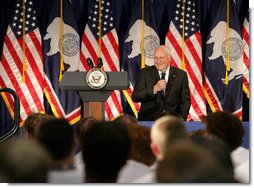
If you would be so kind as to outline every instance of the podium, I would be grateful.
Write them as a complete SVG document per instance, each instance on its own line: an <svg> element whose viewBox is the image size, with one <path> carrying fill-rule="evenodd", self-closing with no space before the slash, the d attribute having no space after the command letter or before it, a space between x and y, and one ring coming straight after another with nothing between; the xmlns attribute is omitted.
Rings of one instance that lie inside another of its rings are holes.
<svg viewBox="0 0 254 188"><path fill-rule="evenodd" d="M99 89L93 89L88 86L86 80L86 76L87 72L68 72L68 71L64 73L59 85L60 88L66 90L76 90L79 94L81 98L84 103L84 117L91 116L92 116L100 120L105 120L105 116L104 103L109 97L114 90L124 90L129 88L129 81L127 72L106 72L108 78L108 82L107 83L103 88Z"/></svg>

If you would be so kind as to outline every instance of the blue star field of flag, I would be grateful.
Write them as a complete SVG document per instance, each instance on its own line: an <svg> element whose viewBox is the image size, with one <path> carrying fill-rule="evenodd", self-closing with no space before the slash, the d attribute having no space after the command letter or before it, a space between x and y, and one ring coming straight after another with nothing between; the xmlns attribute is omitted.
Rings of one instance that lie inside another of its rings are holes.
<svg viewBox="0 0 254 188"><path fill-rule="evenodd" d="M37 23L36 12L34 9L33 5L33 1L29 0L25 0L25 7L23 7L23 2L20 0L18 0L14 11L14 15L12 21L10 25L17 38L22 36L23 34L23 17L24 11L23 11L25 8L25 32L26 34L31 31L37 27Z"/></svg>
<svg viewBox="0 0 254 188"><path fill-rule="evenodd" d="M197 16L196 11L195 4L196 3L191 0L178 0L175 12L175 16L173 20L177 28L179 33L182 33L183 22L184 20L184 32L185 38L189 38L188 37L193 35L198 29L199 31L199 25ZM183 15L185 14L185 16ZM184 19L183 17L184 16Z"/></svg>
<svg viewBox="0 0 254 188"><path fill-rule="evenodd" d="M113 19L113 15L110 9L109 10L110 4L110 2L106 2L103 0L101 2L101 16L102 20L101 25L101 34L102 36L106 34L111 30L114 28ZM98 39L99 35L99 0L96 0L95 6L91 9L88 19L88 24L95 38Z"/></svg>

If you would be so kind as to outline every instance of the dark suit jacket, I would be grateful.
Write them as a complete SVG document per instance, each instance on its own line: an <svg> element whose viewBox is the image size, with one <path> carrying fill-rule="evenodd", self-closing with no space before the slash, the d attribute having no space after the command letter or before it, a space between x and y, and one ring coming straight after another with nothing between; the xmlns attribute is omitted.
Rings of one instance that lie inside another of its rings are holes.
<svg viewBox="0 0 254 188"><path fill-rule="evenodd" d="M133 93L132 98L135 102L141 102L141 108L137 118L140 120L153 121L163 110L179 114L186 121L190 106L190 95L188 83L188 78L186 72L180 69L171 66L170 68L168 81L167 83L165 95L162 90L156 94L153 93L154 86L158 81L160 79L158 71L155 66L151 66L140 70L137 74L137 80L134 89Z"/></svg>

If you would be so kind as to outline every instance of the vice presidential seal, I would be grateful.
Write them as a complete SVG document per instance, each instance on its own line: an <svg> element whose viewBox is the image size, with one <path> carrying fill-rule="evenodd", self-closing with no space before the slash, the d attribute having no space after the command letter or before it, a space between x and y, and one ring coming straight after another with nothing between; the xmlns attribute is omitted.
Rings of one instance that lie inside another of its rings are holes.
<svg viewBox="0 0 254 188"><path fill-rule="evenodd" d="M98 68L95 68L91 69L91 70L87 72L86 77L86 79L85 77L87 83L90 88L95 89L99 89L103 88L106 84L108 80L107 74L105 72Z"/></svg>

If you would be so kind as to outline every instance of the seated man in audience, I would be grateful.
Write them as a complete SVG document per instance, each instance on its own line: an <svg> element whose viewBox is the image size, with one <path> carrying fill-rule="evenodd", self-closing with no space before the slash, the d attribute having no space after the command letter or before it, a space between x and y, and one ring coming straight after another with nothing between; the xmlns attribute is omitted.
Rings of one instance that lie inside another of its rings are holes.
<svg viewBox="0 0 254 188"><path fill-rule="evenodd" d="M83 160L85 164L85 175L86 173L85 182L88 183L115 183L117 179L120 169L125 165L130 153L130 139L126 127L122 126L115 122L101 122L88 129L82 137L81 145Z"/></svg>
<svg viewBox="0 0 254 188"><path fill-rule="evenodd" d="M241 146L243 140L244 130L242 123L237 117L232 114L228 112L220 111L222 112L217 112L209 114L205 117L202 120L206 126L205 129L205 135L208 136L213 137L217 137L221 139L227 143L231 151L231 155L234 166L235 172L235 177L237 181L245 183L249 183L249 165L245 165L249 163L249 150L246 149L242 147ZM241 165L244 165L244 167L240 168ZM239 168L241 169L239 173Z"/></svg>
<svg viewBox="0 0 254 188"><path fill-rule="evenodd" d="M151 142L150 133L150 128L147 127L143 125L135 126L137 125L128 125L127 128L130 136L131 142L131 153L126 165L121 169L117 182L122 183L129 183L133 181L142 176L150 171L150 166L154 163L155 159L155 156L154 156L150 147Z"/></svg>
<svg viewBox="0 0 254 188"><path fill-rule="evenodd" d="M39 144L33 141L28 139L13 138L0 144L0 182L3 183L47 183L47 175L51 164L51 160L50 156L46 150Z"/></svg>
<svg viewBox="0 0 254 188"><path fill-rule="evenodd" d="M229 173L228 169L221 165L217 157L210 152L209 148L202 147L195 143L190 140L178 140L165 148L164 156L158 163L156 174L156 178L159 183L232 183L236 182L233 177L233 173Z"/></svg>
<svg viewBox="0 0 254 188"><path fill-rule="evenodd" d="M163 154L165 151L166 146L170 145L171 144L177 140L185 139L189 138L183 121L177 117L172 115L166 115L159 118L154 122L154 123L151 130L151 148L156 158L157 162L155 162L151 167L151 168L150 172L141 177L134 181L132 182L135 183L154 183L156 182L155 175L155 171L157 167L157 163L159 161L163 158Z"/></svg>
<svg viewBox="0 0 254 188"><path fill-rule="evenodd" d="M55 118L47 121L42 124L38 129L36 137L41 144L48 150L53 159L53 163L49 172L48 183L53 183L64 184L62 183L71 184L80 183L84 182L83 177L82 171L76 168L74 161L75 149L75 142L73 126L72 128L67 121L68 120Z"/></svg>

